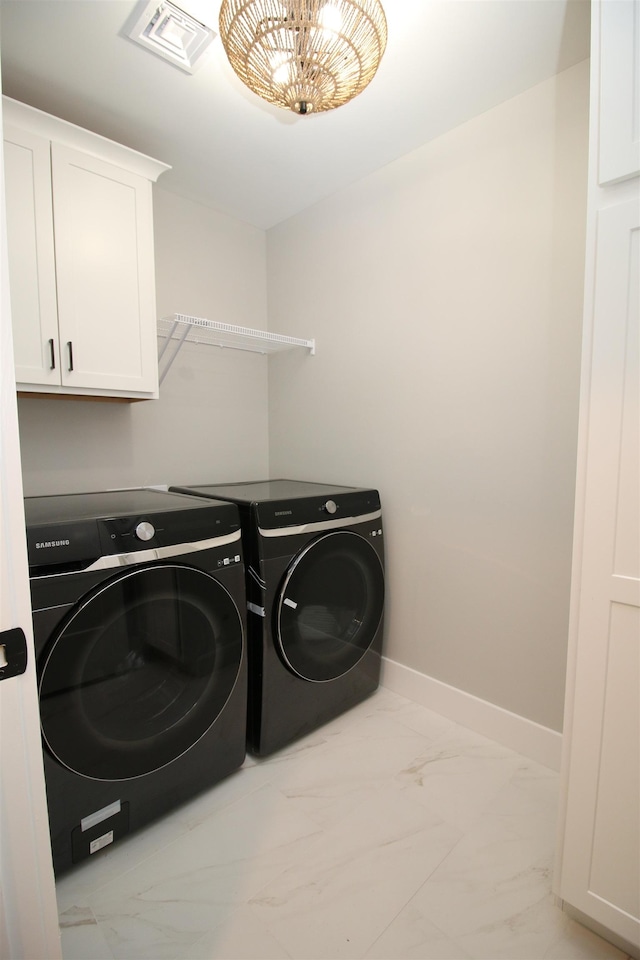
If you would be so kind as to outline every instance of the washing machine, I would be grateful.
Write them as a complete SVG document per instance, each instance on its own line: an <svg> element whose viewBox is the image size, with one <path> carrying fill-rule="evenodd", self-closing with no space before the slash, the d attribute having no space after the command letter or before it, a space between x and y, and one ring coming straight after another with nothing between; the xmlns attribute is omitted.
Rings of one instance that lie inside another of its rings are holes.
<svg viewBox="0 0 640 960"><path fill-rule="evenodd" d="M377 490L279 479L255 482L171 487L175 492L229 500L239 507L247 573L249 676L248 721L248 747L255 755L264 756L322 725L372 694L379 685L383 631L385 585L383 535L380 497Z"/></svg>
<svg viewBox="0 0 640 960"><path fill-rule="evenodd" d="M57 875L217 782L242 765L245 756L247 683L245 578L238 511L233 503L186 498L155 490L124 490L113 492L26 498L25 506L45 776L54 867Z"/></svg>

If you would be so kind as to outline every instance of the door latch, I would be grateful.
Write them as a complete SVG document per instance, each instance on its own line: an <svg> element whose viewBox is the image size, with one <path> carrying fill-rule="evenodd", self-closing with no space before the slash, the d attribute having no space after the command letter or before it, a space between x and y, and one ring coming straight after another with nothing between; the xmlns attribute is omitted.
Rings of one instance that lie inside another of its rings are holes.
<svg viewBox="0 0 640 960"><path fill-rule="evenodd" d="M12 677L25 673L27 664L27 644L24 632L21 628L13 628L0 632L0 681Z"/></svg>

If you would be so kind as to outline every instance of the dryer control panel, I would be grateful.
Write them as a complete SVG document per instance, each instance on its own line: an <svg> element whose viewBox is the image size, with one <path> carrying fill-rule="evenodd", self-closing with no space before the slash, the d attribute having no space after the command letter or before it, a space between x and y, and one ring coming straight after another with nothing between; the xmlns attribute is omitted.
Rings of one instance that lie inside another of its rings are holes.
<svg viewBox="0 0 640 960"><path fill-rule="evenodd" d="M276 530L329 520L366 516L380 510L380 497L377 490L284 479L227 484L197 485L185 487L171 487L176 491L201 497L227 499L238 505L242 516L247 517L251 515L254 525L263 530Z"/></svg>
<svg viewBox="0 0 640 960"><path fill-rule="evenodd" d="M272 530L318 522L329 519L336 520L366 516L380 510L380 497L376 490L339 493L332 497L308 497L292 500L261 502L253 505L259 529Z"/></svg>

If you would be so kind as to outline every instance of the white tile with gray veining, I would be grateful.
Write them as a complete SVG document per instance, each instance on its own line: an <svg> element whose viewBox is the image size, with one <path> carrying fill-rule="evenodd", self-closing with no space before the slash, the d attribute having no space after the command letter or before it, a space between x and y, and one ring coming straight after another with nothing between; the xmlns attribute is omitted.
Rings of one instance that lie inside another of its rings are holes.
<svg viewBox="0 0 640 960"><path fill-rule="evenodd" d="M550 891L559 777L553 772L383 688L372 698L299 742L264 760L249 759L242 769L217 786L60 878L57 885L63 952L66 960L335 960L342 957L387 960L623 960L624 954L561 912Z"/></svg>

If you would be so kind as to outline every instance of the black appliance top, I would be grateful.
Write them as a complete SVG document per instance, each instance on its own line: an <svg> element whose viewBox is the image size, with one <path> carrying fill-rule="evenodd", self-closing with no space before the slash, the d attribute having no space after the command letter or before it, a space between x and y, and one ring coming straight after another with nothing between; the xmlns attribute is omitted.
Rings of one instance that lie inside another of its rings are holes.
<svg viewBox="0 0 640 960"><path fill-rule="evenodd" d="M205 506L200 498L192 497L187 502L184 497L161 490L137 488L102 492L25 497L25 510L27 525L42 523L67 522L76 520L99 519L112 519L127 516L160 512L184 511L186 507L196 509Z"/></svg>
<svg viewBox="0 0 640 960"><path fill-rule="evenodd" d="M205 496L218 497L240 503L263 503L275 500L291 500L316 496L328 498L341 494L361 492L360 488L286 479L242 482L227 484L192 485L181 487L170 487L171 490Z"/></svg>
<svg viewBox="0 0 640 960"><path fill-rule="evenodd" d="M234 533L240 528L237 507L232 503L148 489L130 489L104 492L28 497L24 500L29 560L30 566L73 565L96 559L100 556L137 551L156 547L201 541Z"/></svg>
<svg viewBox="0 0 640 960"><path fill-rule="evenodd" d="M275 529L332 519L338 520L372 513L380 509L379 495L376 490L287 479L276 479L225 484L212 484L177 487L170 487L172 491L203 497L227 499L240 506L242 514L249 508L255 512L258 525L264 529Z"/></svg>

